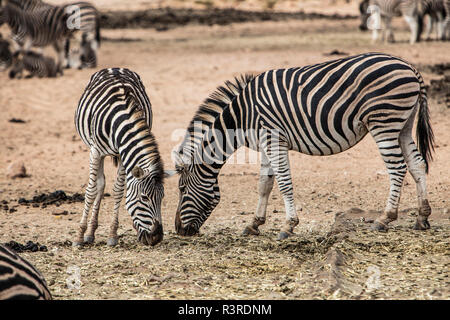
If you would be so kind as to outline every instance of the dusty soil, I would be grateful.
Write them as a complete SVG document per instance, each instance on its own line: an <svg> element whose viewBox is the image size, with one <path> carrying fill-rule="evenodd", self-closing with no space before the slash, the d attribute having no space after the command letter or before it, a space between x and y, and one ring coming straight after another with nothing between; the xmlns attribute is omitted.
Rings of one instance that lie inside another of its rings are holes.
<svg viewBox="0 0 450 320"><path fill-rule="evenodd" d="M227 164L221 172L220 181L222 201L202 228L200 235L190 238L177 236L174 231L174 217L178 199L177 178L167 180L163 205L164 241L155 247L146 247L137 243L130 217L122 207L119 246L108 248L106 242L113 205L110 197L104 197L95 244L77 250L71 247L83 206L83 202L58 200L43 204L22 202L62 189L68 198L84 193L88 176L88 151L76 134L73 118L77 103L94 70L67 70L64 77L52 79L9 80L6 73L0 73L0 243L32 241L46 246L49 251L21 253L44 274L55 299L236 299L307 299L311 298L340 299L438 299L449 299L450 179L450 109L443 98L429 94L432 123L436 138L436 150L428 179L428 193L433 212L430 220L432 229L424 232L412 230L416 213L416 194L412 177L406 178L402 196L400 217L388 233L370 232L370 222L384 207L388 191L388 177L374 142L369 136L349 151L330 157L312 157L292 152L290 159L300 222L294 237L280 242L275 240L284 219L283 199L275 186L268 209L268 218L259 237L241 237L243 226L252 220L257 200L258 164ZM350 54L373 51L395 54L419 66L427 84L443 79L445 71L437 72L433 66L450 62L450 44L432 41L411 46L407 43L408 35L401 21L396 22L398 44L371 46L369 34L357 32L358 19L339 20L317 19L243 23L224 26L190 26L159 32L153 29L119 29L102 31L106 40L101 45L98 69L115 66L127 67L139 73L146 87L154 109L153 131L157 138L166 168L173 168L170 152L181 140L182 135L197 107L218 85L238 74L282 67L301 66L335 58L327 55L335 50ZM6 167L14 161L24 161L28 177L11 180L6 177ZM115 172L111 162L106 161L107 193L111 193ZM75 280L79 270L81 283ZM25 122L8 122L14 118Z"/></svg>

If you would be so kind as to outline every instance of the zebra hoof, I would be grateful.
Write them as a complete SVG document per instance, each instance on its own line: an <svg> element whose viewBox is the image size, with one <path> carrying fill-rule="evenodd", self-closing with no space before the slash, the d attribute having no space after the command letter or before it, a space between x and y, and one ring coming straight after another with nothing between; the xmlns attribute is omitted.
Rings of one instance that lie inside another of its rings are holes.
<svg viewBox="0 0 450 320"><path fill-rule="evenodd" d="M371 229L375 231L382 232L387 232L388 230L388 226L386 224L376 221L374 222L373 223Z"/></svg>
<svg viewBox="0 0 450 320"><path fill-rule="evenodd" d="M84 243L86 244L90 244L94 243L94 237L92 236L84 236Z"/></svg>
<svg viewBox="0 0 450 320"><path fill-rule="evenodd" d="M285 231L281 231L279 234L278 238L276 239L279 241L287 239L291 234L289 234L289 233Z"/></svg>
<svg viewBox="0 0 450 320"><path fill-rule="evenodd" d="M72 241L72 247L77 248L79 248L83 246L83 243L78 241L74 241L73 243Z"/></svg>
<svg viewBox="0 0 450 320"><path fill-rule="evenodd" d="M247 226L242 233L243 236L254 235L259 235L260 233L260 231L259 230L254 228L250 226Z"/></svg>
<svg viewBox="0 0 450 320"><path fill-rule="evenodd" d="M424 219L417 219L414 228L416 230L425 230L430 229L430 224L426 218Z"/></svg>
<svg viewBox="0 0 450 320"><path fill-rule="evenodd" d="M118 243L118 239L116 238L109 238L107 241L107 245L112 247L117 245Z"/></svg>

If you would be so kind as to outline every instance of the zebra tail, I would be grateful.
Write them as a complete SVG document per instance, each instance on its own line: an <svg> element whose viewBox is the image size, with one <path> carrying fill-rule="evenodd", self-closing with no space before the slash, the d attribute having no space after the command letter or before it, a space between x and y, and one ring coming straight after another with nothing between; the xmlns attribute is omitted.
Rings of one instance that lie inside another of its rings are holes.
<svg viewBox="0 0 450 320"><path fill-rule="evenodd" d="M99 49L101 40L100 31L100 19L99 14L97 14L96 19L96 33L95 35L98 47Z"/></svg>
<svg viewBox="0 0 450 320"><path fill-rule="evenodd" d="M435 144L433 131L431 127L427 96L426 90L422 79L420 76L420 82L421 90L419 100L419 105L418 120L416 130L416 138L419 150L425 162L426 168L426 174L429 170L429 163L433 160L432 154Z"/></svg>

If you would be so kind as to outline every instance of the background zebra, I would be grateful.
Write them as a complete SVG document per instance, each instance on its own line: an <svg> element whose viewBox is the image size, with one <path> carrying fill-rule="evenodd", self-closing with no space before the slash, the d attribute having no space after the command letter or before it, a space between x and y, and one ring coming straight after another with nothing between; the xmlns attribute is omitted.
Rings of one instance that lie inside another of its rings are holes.
<svg viewBox="0 0 450 320"><path fill-rule="evenodd" d="M46 77L57 77L57 70L56 65L53 58L44 56L42 54L31 51L24 52L18 51L14 53L12 60L12 68L9 74L9 78L21 78L24 70L29 72L27 78L31 78L37 75L39 78Z"/></svg>
<svg viewBox="0 0 450 320"><path fill-rule="evenodd" d="M103 169L104 156L112 156L118 166L117 178L114 186L114 216L111 226L108 245L116 245L119 209L126 182L126 207L133 220L133 225L138 233L138 240L145 244L155 245L163 239L163 233L161 215L161 202L164 195L163 181L164 177L163 165L154 136L151 132L152 120L151 104L140 78L136 73L124 68L112 68L100 70L93 75L80 100L75 116L75 126L81 138L90 149L90 164L89 183L86 191L85 206L80 223L80 229L74 244L80 246L83 242L90 243L94 241L94 234L97 227L98 213L103 194L105 183ZM87 226L87 218L92 205L92 213L89 223L89 229L84 237Z"/></svg>
<svg viewBox="0 0 450 320"><path fill-rule="evenodd" d="M361 21L360 28L362 30L367 30L367 24L370 17L381 22L381 26L373 26L372 35L372 41L377 41L378 37L379 28L382 28L382 40L392 42L394 42L394 38L391 26L392 18L396 16L402 16L408 24L411 30L410 43L414 43L420 40L420 35L422 31L423 24L421 15L419 13L418 0L363 0L360 4L360 17Z"/></svg>
<svg viewBox="0 0 450 320"><path fill-rule="evenodd" d="M74 31L67 27L67 22L69 17L63 8L59 7L48 7L40 9L24 11L13 3L3 0L4 5L0 8L0 25L7 22L11 29L14 41L18 47L14 51L20 50L29 51L32 46L40 47L44 47L52 44L58 56L57 65L58 72L62 73L62 67L64 59L64 43L66 39Z"/></svg>
<svg viewBox="0 0 450 320"><path fill-rule="evenodd" d="M254 221L245 229L244 234L259 234L258 227L265 222L267 202L275 177L284 200L286 212L286 224L278 238L283 239L290 235L298 222L289 165L288 151L293 150L310 155L322 156L340 153L354 146L369 132L376 142L390 178L390 191L385 211L374 223L374 229L387 231L387 225L396 219L403 180L408 168L416 183L419 203L419 215L416 222L416 229L429 229L428 216L432 213L427 199L425 178L433 146L433 134L430 125L425 87L422 78L415 68L401 59L381 53L368 53L300 68L271 70L254 77L248 76L237 79L235 83L229 82L211 95L198 110L187 130L185 139L174 156L179 178L180 198L175 220L176 229L179 234L190 235L196 233L220 200L218 181L219 171L227 159L238 147L245 146L261 152L261 163L258 204ZM415 115L419 111L417 130L418 149L411 136Z"/></svg>
<svg viewBox="0 0 450 320"><path fill-rule="evenodd" d="M445 2L450 3L450 0L419 0L419 13L421 17L425 17L427 20L425 31L425 38L427 41L430 37L431 32L434 24L436 24L437 39L441 40L445 40L446 36L445 25L446 18L448 14L446 11L446 7Z"/></svg>
<svg viewBox="0 0 450 320"><path fill-rule="evenodd" d="M65 22L66 24L66 28L71 31L65 40L64 48L66 63L66 67L73 67L70 63L70 44L71 38L77 38L79 43L79 51L81 56L81 50L88 50L87 48L89 45L89 51L91 55L95 55L95 61L100 42L100 27L99 23L100 19L97 9L89 2L75 2L60 6L55 6L44 2L40 0L9 0L8 3L27 12L37 12L57 10L57 9L62 10L66 16ZM85 64L81 67L96 67L92 64Z"/></svg>
<svg viewBox="0 0 450 320"><path fill-rule="evenodd" d="M1 34L0 33L0 71L3 71L7 69L11 66L12 62L12 54L10 48L10 43L6 40L2 38Z"/></svg>
<svg viewBox="0 0 450 320"><path fill-rule="evenodd" d="M52 297L48 288L45 280L41 273L34 268L30 263L5 246L0 245L0 300L13 299L28 299L51 300Z"/></svg>

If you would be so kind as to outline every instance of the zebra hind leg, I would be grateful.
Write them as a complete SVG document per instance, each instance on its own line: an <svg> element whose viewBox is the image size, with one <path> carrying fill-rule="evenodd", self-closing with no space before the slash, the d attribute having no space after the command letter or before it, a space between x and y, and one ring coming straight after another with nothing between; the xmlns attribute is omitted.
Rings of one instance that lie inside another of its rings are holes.
<svg viewBox="0 0 450 320"><path fill-rule="evenodd" d="M119 169L118 167L117 177L113 188L114 206L114 213L110 228L110 232L109 237L107 241L107 245L112 246L117 245L118 241L118 237L117 232L119 224L119 210L122 198L124 193L126 176L125 171L121 163L119 163Z"/></svg>
<svg viewBox="0 0 450 320"><path fill-rule="evenodd" d="M398 216L398 209L403 181L407 171L407 167L405 161L402 150L399 144L399 132L386 133L377 135L376 133L371 132L378 146L380 153L385 164L389 175L390 185L390 191L386 206L383 214L377 218L372 227L374 230L387 232L389 223L396 220Z"/></svg>
<svg viewBox="0 0 450 320"><path fill-rule="evenodd" d="M431 228L428 219L431 213L431 208L427 199L426 182L426 167L425 162L418 149L411 135L414 119L414 113L408 121L407 125L401 134L400 139L401 148L405 157L409 172L415 181L418 199L419 212L414 229L419 230L425 230Z"/></svg>
<svg viewBox="0 0 450 320"><path fill-rule="evenodd" d="M269 161L263 152L261 152L261 163L259 183L258 189L259 197L258 203L255 216L252 223L245 228L242 235L260 235L259 226L265 223L266 219L266 212L269 196L273 188L274 180L274 173L270 165Z"/></svg>

